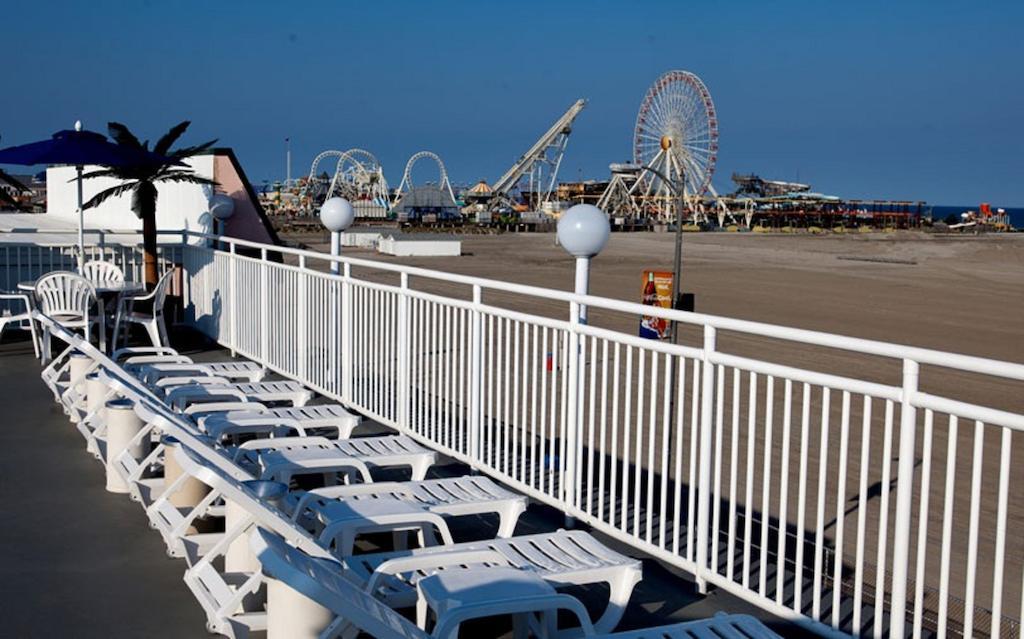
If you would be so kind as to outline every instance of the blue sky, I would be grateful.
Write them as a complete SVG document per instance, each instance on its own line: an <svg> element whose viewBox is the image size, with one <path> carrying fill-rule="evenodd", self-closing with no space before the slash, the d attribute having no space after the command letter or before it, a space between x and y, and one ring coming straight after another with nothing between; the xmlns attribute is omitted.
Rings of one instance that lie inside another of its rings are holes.
<svg viewBox="0 0 1024 639"><path fill-rule="evenodd" d="M495 179L579 96L590 100L574 129L560 177L606 178L608 162L628 160L636 111L647 86L665 70L686 69L701 75L714 99L720 118L720 155L714 184L727 191L732 170L811 182L817 190L846 196L926 199L935 204L1024 205L1024 2L953 3L941 2L558 2L477 3L461 2L23 2L8 0L3 7L6 91L0 105L0 146L35 140L82 118L87 127L103 131L108 120L122 120L142 136L154 138L182 118L194 121L187 142L216 138L235 149L252 180L284 177L284 137L292 138L293 174L305 173L315 153L328 148L366 147L380 157L389 179L397 184L407 157L424 148L439 153L458 182Z"/></svg>

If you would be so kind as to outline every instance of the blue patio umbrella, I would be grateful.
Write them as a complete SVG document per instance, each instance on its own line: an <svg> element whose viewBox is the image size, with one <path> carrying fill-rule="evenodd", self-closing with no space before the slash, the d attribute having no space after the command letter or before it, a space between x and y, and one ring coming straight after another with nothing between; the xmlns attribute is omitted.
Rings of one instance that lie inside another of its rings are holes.
<svg viewBox="0 0 1024 639"><path fill-rule="evenodd" d="M54 134L50 139L7 148L0 150L0 164L29 165L75 165L77 170L78 228L78 256L80 268L84 259L84 230L82 176L84 165L97 165L111 167L167 163L173 160L161 155L111 143L103 134L90 131L82 131L80 122L76 122L74 130L63 130Z"/></svg>

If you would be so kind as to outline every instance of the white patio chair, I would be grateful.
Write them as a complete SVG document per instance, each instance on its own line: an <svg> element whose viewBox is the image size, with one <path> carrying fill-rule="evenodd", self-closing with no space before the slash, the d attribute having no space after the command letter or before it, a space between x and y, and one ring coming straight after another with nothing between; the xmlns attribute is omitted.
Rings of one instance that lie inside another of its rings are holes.
<svg viewBox="0 0 1024 639"><path fill-rule="evenodd" d="M20 312L14 313L10 307L4 309L3 313L0 317L0 338L2 338L3 330L10 324L15 324L22 325L27 324L30 331L34 352L37 358L40 356L40 351L39 342L36 331L36 325L32 318L32 308L30 299L26 294L14 293L0 293L0 301L15 302L19 302L24 305L24 311Z"/></svg>
<svg viewBox="0 0 1024 639"><path fill-rule="evenodd" d="M104 284L122 286L125 281L125 276L121 268L110 262L99 260L93 260L83 264L80 274L92 283L98 286Z"/></svg>
<svg viewBox="0 0 1024 639"><path fill-rule="evenodd" d="M138 295L122 295L119 299L114 331L112 342L116 345L123 326L126 341L131 324L139 324L145 328L154 346L165 346L170 344L167 336L164 309L166 299L173 277L175 269L168 269L160 279L152 291L146 294ZM135 303L152 301L152 313L135 312L134 307Z"/></svg>
<svg viewBox="0 0 1024 639"><path fill-rule="evenodd" d="M98 309L98 299L93 285L83 277L71 272L55 272L38 279L34 289L39 310L61 326L68 329L82 329L86 341L91 341L92 328L95 324L99 334L100 349L106 351L106 338L102 314ZM49 361L50 351L49 336L51 331L44 324L43 348L44 360Z"/></svg>

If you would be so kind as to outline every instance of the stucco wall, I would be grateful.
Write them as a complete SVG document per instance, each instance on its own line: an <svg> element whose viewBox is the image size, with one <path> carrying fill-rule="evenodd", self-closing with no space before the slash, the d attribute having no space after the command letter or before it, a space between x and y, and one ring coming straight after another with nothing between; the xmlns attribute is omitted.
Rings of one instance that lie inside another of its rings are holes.
<svg viewBox="0 0 1024 639"><path fill-rule="evenodd" d="M199 176L215 179L220 185L217 190L230 196L235 202L234 216L227 222L224 235L258 242L274 243L258 212L257 205L250 197L243 177L235 167L229 155L224 152L190 158L185 161ZM161 230L187 230L207 232L212 231L209 201L214 192L213 188L193 184L172 183L158 185L157 224ZM77 199L74 167L56 167L47 169L47 184L48 188L47 215L77 224ZM131 210L131 195L109 199L99 206L85 211L85 228L119 230L141 230L141 222ZM83 193L86 202L97 193L118 183L113 177L84 180ZM100 167L86 167L86 173Z"/></svg>
<svg viewBox="0 0 1024 639"><path fill-rule="evenodd" d="M159 229L178 230L209 231L208 201L212 189L200 185L173 183L158 185L157 224ZM54 167L47 169L47 215L77 223L77 199L74 167ZM125 195L105 201L98 207L85 210L85 227L122 230L141 229L141 222L131 210L131 195ZM185 162L200 176L214 178L214 155L191 157ZM83 195L86 202L97 193L120 182L114 178L96 178L83 181ZM100 167L85 167L85 173Z"/></svg>

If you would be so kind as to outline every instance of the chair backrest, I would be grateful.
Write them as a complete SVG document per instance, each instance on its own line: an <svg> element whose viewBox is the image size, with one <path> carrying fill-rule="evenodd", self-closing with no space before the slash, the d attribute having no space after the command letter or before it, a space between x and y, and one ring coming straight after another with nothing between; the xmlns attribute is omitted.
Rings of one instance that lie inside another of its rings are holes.
<svg viewBox="0 0 1024 639"><path fill-rule="evenodd" d="M264 574L275 578L338 615L342 616L345 620L369 635L383 639L427 639L429 635L369 593L365 592L346 577L341 565L331 560L314 558L291 546L278 535L259 528L250 538L252 549L262 563Z"/></svg>
<svg viewBox="0 0 1024 639"><path fill-rule="evenodd" d="M162 314L165 301L169 291L177 267L171 267L161 277L154 290L154 295L153 312L155 316Z"/></svg>
<svg viewBox="0 0 1024 639"><path fill-rule="evenodd" d="M122 269L113 263L100 260L85 262L81 269L81 275L91 282L95 285L107 284L116 285L124 285L125 277Z"/></svg>
<svg viewBox="0 0 1024 639"><path fill-rule="evenodd" d="M47 315L64 315L71 314L86 317L90 309L96 301L96 294L92 283L77 274L70 272L55 272L38 279L34 290L41 311Z"/></svg>

